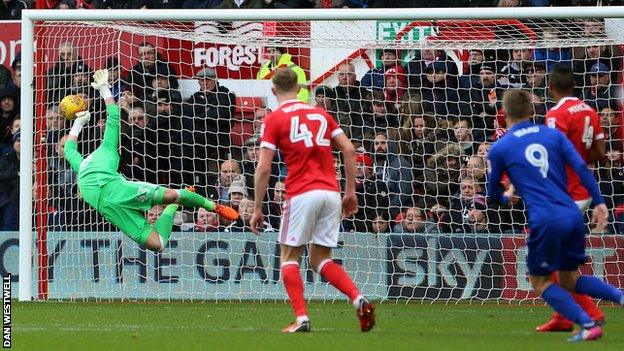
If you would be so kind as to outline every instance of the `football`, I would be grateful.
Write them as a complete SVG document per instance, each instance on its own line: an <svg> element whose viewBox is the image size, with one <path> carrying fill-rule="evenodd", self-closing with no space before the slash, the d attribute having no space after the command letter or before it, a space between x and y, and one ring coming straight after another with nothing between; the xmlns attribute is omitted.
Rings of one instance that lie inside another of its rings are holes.
<svg viewBox="0 0 624 351"><path fill-rule="evenodd" d="M65 118L69 120L73 120L77 112L86 111L87 107L86 101L79 95L66 95L61 101L59 105L59 114Z"/></svg>

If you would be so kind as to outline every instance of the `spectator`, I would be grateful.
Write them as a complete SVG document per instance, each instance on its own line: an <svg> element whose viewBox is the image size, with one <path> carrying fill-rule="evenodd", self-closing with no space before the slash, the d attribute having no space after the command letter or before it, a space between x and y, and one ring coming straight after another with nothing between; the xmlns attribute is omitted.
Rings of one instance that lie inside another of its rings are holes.
<svg viewBox="0 0 624 351"><path fill-rule="evenodd" d="M544 62L527 62L524 66L523 71L524 77L526 84L525 88L538 97L542 101L547 101L549 98L549 93L546 86L546 68Z"/></svg>
<svg viewBox="0 0 624 351"><path fill-rule="evenodd" d="M267 108L255 108L254 111L254 115L253 126L254 136L259 137L262 123L265 116L272 112L272 110Z"/></svg>
<svg viewBox="0 0 624 351"><path fill-rule="evenodd" d="M2 89L6 88L11 80L11 71L6 67L4 65L0 64L0 89Z"/></svg>
<svg viewBox="0 0 624 351"><path fill-rule="evenodd" d="M372 223L372 232L375 234L379 234L388 233L390 232L390 228L388 220L385 216L384 214L377 214L373 220Z"/></svg>
<svg viewBox="0 0 624 351"><path fill-rule="evenodd" d="M480 144L477 150L476 156L483 158L484 160L487 159L487 155L489 150L490 149L492 144L488 141L484 141L484 142Z"/></svg>
<svg viewBox="0 0 624 351"><path fill-rule="evenodd" d="M579 95L583 88L591 85L590 72L593 66L599 63L603 64L610 69L611 79L612 82L618 82L620 72L622 71L622 56L616 57L609 48L608 46L598 45L584 47L584 56L574 60L574 64L575 86L577 91L577 95Z"/></svg>
<svg viewBox="0 0 624 351"><path fill-rule="evenodd" d="M465 166L461 170L461 174L462 179L469 177L473 179L477 184L481 185L485 184L485 177L487 170L486 161L484 157L476 155L472 155L468 160Z"/></svg>
<svg viewBox="0 0 624 351"><path fill-rule="evenodd" d="M427 220L424 214L423 210L417 207L409 207L402 218L401 222L394 227L393 230L394 233L402 233L406 234L411 233L429 233L436 232L436 227L431 223L427 223Z"/></svg>
<svg viewBox="0 0 624 351"><path fill-rule="evenodd" d="M256 137L251 137L245 142L244 149L244 157L242 163L242 169L243 175L245 179L245 183L249 194L254 194L254 175L257 162L260 152L260 140Z"/></svg>
<svg viewBox="0 0 624 351"><path fill-rule="evenodd" d="M420 54L420 59L411 60L407 65L407 74L409 78L409 88L420 88L426 79L424 75L427 69L433 64L439 62L445 66L445 70L449 75L449 82L451 87L457 87L457 79L458 71L456 65L449 59L444 50L425 49L421 49Z"/></svg>
<svg viewBox="0 0 624 351"><path fill-rule="evenodd" d="M5 154L0 157L0 231L15 231L19 229L18 222L19 216L18 212L19 200L19 176L20 144L20 133L18 132L12 137L13 145L13 150Z"/></svg>
<svg viewBox="0 0 624 351"><path fill-rule="evenodd" d="M213 212L208 211L205 209L200 207L197 211L197 218L194 226L193 231L198 232L216 232L221 231L219 220L219 215Z"/></svg>
<svg viewBox="0 0 624 351"><path fill-rule="evenodd" d="M439 203L445 204L444 198L449 198L451 194L455 194L459 188L460 160L462 149L458 144L450 143L428 160L427 168L424 173L425 202L429 207Z"/></svg>
<svg viewBox="0 0 624 351"><path fill-rule="evenodd" d="M11 127L13 121L19 113L18 102L16 97L13 92L6 88L0 90L0 144L8 144L12 142Z"/></svg>
<svg viewBox="0 0 624 351"><path fill-rule="evenodd" d="M228 189L228 202L231 207L238 210L241 201L248 196L248 193L245 185L244 178L238 177L232 181Z"/></svg>
<svg viewBox="0 0 624 351"><path fill-rule="evenodd" d="M52 68L46 72L47 81L46 83L48 103L58 103L66 94L72 83L72 78L77 71L84 70L85 65L82 59L78 54L78 50L74 44L70 42L62 42L58 48L58 60Z"/></svg>
<svg viewBox="0 0 624 351"><path fill-rule="evenodd" d="M48 151L46 155L51 156L55 154L57 145L59 142L62 135L65 135L64 127L64 120L59 114L58 105L51 105L46 111L45 119L46 125L46 144L48 144Z"/></svg>
<svg viewBox="0 0 624 351"><path fill-rule="evenodd" d="M28 6L26 2L22 0L3 0L0 4L0 20L21 20L21 11L28 8Z"/></svg>
<svg viewBox="0 0 624 351"><path fill-rule="evenodd" d="M138 54L139 60L132 68L127 84L129 84L134 94L141 99L145 99L153 96L154 89L153 82L157 74L163 75L167 77L172 76L176 76L176 73L172 66L157 52L152 43L144 42L138 45Z"/></svg>
<svg viewBox="0 0 624 351"><path fill-rule="evenodd" d="M240 216L238 220L232 223L224 229L227 232L251 232L250 221L254 211L254 202L251 200L246 198L242 198L238 210ZM268 222L264 221L260 225L262 232L270 232L274 231Z"/></svg>
<svg viewBox="0 0 624 351"><path fill-rule="evenodd" d="M449 80L447 76L447 66L445 62L435 62L427 67L425 71L425 80L422 85L422 108L424 112L434 114L438 119L449 118L459 117L459 109L458 104L459 98L458 91L449 85Z"/></svg>
<svg viewBox="0 0 624 351"><path fill-rule="evenodd" d="M13 70L12 80L8 82L6 87L10 90L17 99L19 101L21 94L21 66L16 66Z"/></svg>
<svg viewBox="0 0 624 351"><path fill-rule="evenodd" d="M365 100L367 100L369 93L366 89L362 87L360 83L356 78L354 65L351 63L344 63L338 67L337 73L338 77L338 85L334 88L336 100L336 108L338 121L349 120L350 122L348 127L342 126L352 140L361 141L364 137L362 128L364 124L362 114L366 108Z"/></svg>
<svg viewBox="0 0 624 351"><path fill-rule="evenodd" d="M331 87L321 85L315 89L314 96L315 94L315 102L316 106L320 107L327 111L331 114L336 114L336 103L335 105L336 99L335 92ZM345 123L349 124L348 119L345 119Z"/></svg>
<svg viewBox="0 0 624 351"><path fill-rule="evenodd" d="M380 59L382 64L379 68L373 68L365 73L361 80L361 86L369 90L381 90L385 88L385 72L392 68L401 66L398 57L398 50L387 48L382 51ZM404 73L402 67L396 71L399 72Z"/></svg>
<svg viewBox="0 0 624 351"><path fill-rule="evenodd" d="M300 101L307 103L309 102L309 92L307 87L308 83L305 71L299 66L292 61L292 55L287 52L286 48L280 47L266 47L265 52L267 59L262 65L257 74L257 79L261 80L264 79L271 79L276 69L285 67L294 71L297 75L300 88L299 92L297 96Z"/></svg>
<svg viewBox="0 0 624 351"><path fill-rule="evenodd" d="M412 182L411 164L407 159L395 153L390 153L388 149L388 138L386 133L380 132L376 134L374 141L374 171L376 178L383 182L388 190L388 196L390 217L392 218L398 214L401 208L412 204L411 198L413 193Z"/></svg>
<svg viewBox="0 0 624 351"><path fill-rule="evenodd" d="M455 140L462 149L462 154L467 156L471 156L477 151L478 145L473 136L473 131L471 123L469 119L464 118L458 120L453 124Z"/></svg>
<svg viewBox="0 0 624 351"><path fill-rule="evenodd" d="M497 6L498 7L518 7L522 6L522 0L499 0Z"/></svg>
<svg viewBox="0 0 624 351"><path fill-rule="evenodd" d="M267 217L269 222L273 228L279 229L281 224L282 211L285 201L285 197L286 191L284 182L280 181L277 181L274 186L272 196L268 206Z"/></svg>
<svg viewBox="0 0 624 351"><path fill-rule="evenodd" d="M605 144L607 151L614 150L623 151L623 133L622 126L621 117L618 117L614 110L608 108L604 108L599 112L601 119L601 125L605 134Z"/></svg>
<svg viewBox="0 0 624 351"><path fill-rule="evenodd" d="M267 7L274 8L288 8L292 9L299 8L313 8L316 6L316 2L313 0L266 0Z"/></svg>
<svg viewBox="0 0 624 351"><path fill-rule="evenodd" d="M143 181L155 184L159 184L158 177L157 146L156 144L158 139L156 129L148 128L149 118L144 108L139 105L134 105L128 112L128 117L127 126L123 131L121 137L121 155L122 163L125 167L123 172L126 177L134 180Z"/></svg>
<svg viewBox="0 0 624 351"><path fill-rule="evenodd" d="M92 73L89 67L85 64L78 64L71 79L69 89L64 95L74 94L78 92L84 93L91 99L94 95L91 91L91 87L90 85Z"/></svg>
<svg viewBox="0 0 624 351"><path fill-rule="evenodd" d="M343 226L346 231L365 232L372 231L372 222L377 213L388 213L388 190L385 183L380 179L376 179L373 170L373 162L371 156L360 152L356 157L357 170L356 171L356 193L358 200L358 212L351 218L343 221Z"/></svg>
<svg viewBox="0 0 624 351"><path fill-rule="evenodd" d="M487 229L487 222L484 215L486 208L486 200L480 184L473 177L465 177L461 180L459 193L455 196L451 198L450 214L451 218L451 229L453 232L474 233L476 229L483 230Z"/></svg>
<svg viewBox="0 0 624 351"><path fill-rule="evenodd" d="M403 94L406 90L407 86L407 79L403 68L399 64L388 69L384 73L384 88L385 98L387 102L397 103Z"/></svg>
<svg viewBox="0 0 624 351"><path fill-rule="evenodd" d="M182 102L182 98L181 93L177 90L179 86L178 80L176 76L170 75L166 75L162 72L157 72L152 83L153 92L150 98L156 100L159 93L163 92L169 95L169 101L177 105Z"/></svg>
<svg viewBox="0 0 624 351"><path fill-rule="evenodd" d="M218 160L229 157L231 122L235 109L236 96L227 88L219 84L215 70L208 68L204 68L195 75L200 85L200 90L187 99L183 105L182 126L183 140L192 140L192 143L184 143L181 150L185 156L183 160L183 171L189 175L194 175L191 179L185 178L184 182L189 185L193 184L201 188L205 187L209 183L206 177L209 170L216 170Z"/></svg>
<svg viewBox="0 0 624 351"><path fill-rule="evenodd" d="M468 100L462 99L461 110L461 114L465 116L473 116L471 121L474 128L481 129L493 129L493 119L497 114L501 104L499 96L502 90L497 84L494 68L494 65L490 63L485 63L481 65L480 74L480 82L471 90L471 96Z"/></svg>
<svg viewBox="0 0 624 351"><path fill-rule="evenodd" d="M505 87L516 88L521 88L524 84L522 77L522 70L524 65L532 60L533 53L531 49L512 49L511 52L512 59L501 68L498 81L498 84Z"/></svg>
<svg viewBox="0 0 624 351"><path fill-rule="evenodd" d="M121 80L119 72L121 68L119 61L115 56L110 56L106 59L106 63L105 67L108 71L109 75L109 82L111 87L111 91L115 101L119 101L119 100L123 91L130 91L129 85Z"/></svg>
<svg viewBox="0 0 624 351"><path fill-rule="evenodd" d="M57 5L56 8L61 10L76 9L77 4L76 3L75 1L71 0L60 0Z"/></svg>
<svg viewBox="0 0 624 351"><path fill-rule="evenodd" d="M387 100L383 92L378 90L373 92L372 110L372 114L365 114L363 120L364 127L363 128L363 132L364 138L372 138L377 133L387 133L389 128L398 128L399 125L397 111L394 104Z"/></svg>
<svg viewBox="0 0 624 351"><path fill-rule="evenodd" d="M195 9L214 8L218 6L222 1L223 0L182 0L181 7L181 8L186 9Z"/></svg>
<svg viewBox="0 0 624 351"><path fill-rule="evenodd" d="M618 89L616 85L611 83L610 69L604 63L595 63L590 70L590 86L584 87L582 98L586 103L593 107L596 111L600 111L605 108L610 108L619 112L620 108L618 93Z"/></svg>
<svg viewBox="0 0 624 351"><path fill-rule="evenodd" d="M230 159L223 162L220 167L218 184L216 186L216 196L210 196L215 198L220 202L225 203L229 202L229 189L235 179L239 178L241 174L240 165L234 160Z"/></svg>

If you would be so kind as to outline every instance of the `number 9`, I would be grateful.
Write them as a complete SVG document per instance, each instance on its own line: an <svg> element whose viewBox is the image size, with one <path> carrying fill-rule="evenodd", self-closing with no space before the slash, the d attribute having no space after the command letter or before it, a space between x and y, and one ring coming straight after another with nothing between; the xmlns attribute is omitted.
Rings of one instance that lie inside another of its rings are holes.
<svg viewBox="0 0 624 351"><path fill-rule="evenodd" d="M533 143L528 146L525 151L525 156L528 162L539 169L543 177L546 179L549 167L548 156L548 152L546 148L541 144ZM538 157L540 158L536 157L536 153Z"/></svg>

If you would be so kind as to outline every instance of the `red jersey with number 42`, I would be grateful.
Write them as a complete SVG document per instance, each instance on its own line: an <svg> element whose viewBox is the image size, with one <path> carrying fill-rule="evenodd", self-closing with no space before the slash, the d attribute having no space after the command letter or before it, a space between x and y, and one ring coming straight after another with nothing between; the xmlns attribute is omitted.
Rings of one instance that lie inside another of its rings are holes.
<svg viewBox="0 0 624 351"><path fill-rule="evenodd" d="M575 97L565 97L558 102L546 115L546 124L552 128L556 128L564 133L573 144L584 160L588 163L589 159L590 150L595 141L605 138L600 122L600 118L594 109L581 100ZM568 166L566 167L568 182L568 191L575 201L585 200L591 197L582 184L576 173Z"/></svg>
<svg viewBox="0 0 624 351"><path fill-rule="evenodd" d="M279 149L287 168L286 187L286 197L289 198L313 190L329 190L339 192L339 187L335 171L332 152L331 139L343 132L333 118L323 109L295 100L284 101L277 110L266 116L263 122L261 134L261 146L274 150Z"/></svg>

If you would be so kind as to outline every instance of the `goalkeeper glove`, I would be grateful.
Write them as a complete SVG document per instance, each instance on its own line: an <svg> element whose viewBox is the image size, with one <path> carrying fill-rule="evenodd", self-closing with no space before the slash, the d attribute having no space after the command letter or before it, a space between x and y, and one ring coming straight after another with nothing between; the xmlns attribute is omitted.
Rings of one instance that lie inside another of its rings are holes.
<svg viewBox="0 0 624 351"><path fill-rule="evenodd" d="M83 127L88 124L89 121L91 116L90 115L89 111L82 111L76 113L76 117L73 124L71 129L69 135L74 135L72 136L78 137Z"/></svg>
<svg viewBox="0 0 624 351"><path fill-rule="evenodd" d="M93 77L93 81L91 85L93 88L99 90L100 94L103 99L108 99L106 98L113 97L109 87L108 78L108 70L99 70L94 73Z"/></svg>

